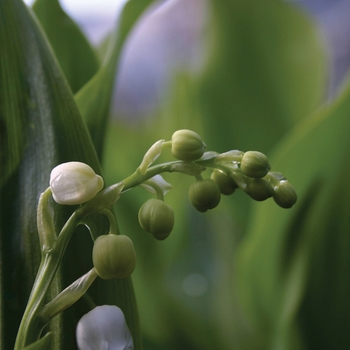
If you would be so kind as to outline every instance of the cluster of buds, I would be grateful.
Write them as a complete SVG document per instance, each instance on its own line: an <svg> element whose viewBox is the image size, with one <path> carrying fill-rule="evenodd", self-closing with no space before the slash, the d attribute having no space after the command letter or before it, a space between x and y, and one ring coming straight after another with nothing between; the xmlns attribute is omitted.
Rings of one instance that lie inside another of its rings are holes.
<svg viewBox="0 0 350 350"><path fill-rule="evenodd" d="M217 156L216 161L222 166L220 170L214 170L211 177L218 185L222 194L229 195L233 193L237 188L241 188L245 192L253 199L257 201L263 201L272 197L277 204L283 208L290 208L297 202L297 195L293 187L281 173L277 172L270 172L271 168L267 158L263 153L255 151L242 152L236 150ZM234 155L234 161L231 160Z"/></svg>
<svg viewBox="0 0 350 350"><path fill-rule="evenodd" d="M172 135L170 143L171 147L171 154L177 159L184 163L173 166L172 170L195 176L196 180L189 188L189 199L194 208L200 212L205 212L216 207L220 203L221 195L232 195L239 187L253 199L257 201L263 201L272 197L281 208L290 208L295 204L297 197L295 190L282 174L275 172L270 172L271 167L267 158L263 153L255 151L242 152L238 150L234 150L221 154L214 152L205 152L206 145L198 134L189 130L178 130ZM168 237L174 225L174 213L171 207L164 203L163 193L160 198L148 200L141 208L138 216L141 227L146 231L152 233L155 238L162 240ZM161 152L160 141L163 145L165 140L160 140L151 149L151 154L157 148L157 152L151 155L147 154L149 159L156 159ZM205 179L199 174L207 168L211 168L212 172L210 178ZM199 165L203 166L198 170Z"/></svg>
<svg viewBox="0 0 350 350"><path fill-rule="evenodd" d="M192 204L198 211L203 212L216 207L220 201L220 194L227 195L233 194L238 187L244 191L253 199L257 201L262 201L272 197L278 205L284 208L290 208L296 203L297 197L296 193L293 187L282 174L275 172L270 172L271 167L267 158L263 153L256 151L250 151L244 152L237 150L230 151L222 154L218 154L214 152L209 152L205 153L205 144L199 135L192 131L186 130L179 130L172 135L172 153L175 158L185 161L196 161L214 169L209 180L197 176L197 181L191 185L189 192L189 197ZM208 158L209 162L205 162Z"/></svg>

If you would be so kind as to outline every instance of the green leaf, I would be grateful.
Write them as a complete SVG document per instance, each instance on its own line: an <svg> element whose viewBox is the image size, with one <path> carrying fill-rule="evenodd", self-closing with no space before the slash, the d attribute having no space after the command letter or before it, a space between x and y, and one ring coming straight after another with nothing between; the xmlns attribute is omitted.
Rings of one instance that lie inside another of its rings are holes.
<svg viewBox="0 0 350 350"><path fill-rule="evenodd" d="M58 0L36 0L33 5L33 9L39 20L51 45L62 70L74 94L95 74L99 67L99 63L96 54L80 29L75 23L62 9Z"/></svg>
<svg viewBox="0 0 350 350"><path fill-rule="evenodd" d="M52 338L52 333L50 332L48 333L40 339L34 343L30 345L25 347L23 350L44 350L49 348Z"/></svg>
<svg viewBox="0 0 350 350"><path fill-rule="evenodd" d="M71 92L37 23L21 0L1 0L0 5L0 118L1 132L0 163L0 181L1 201L0 206L1 312L1 349L12 349L17 330L33 284L41 257L36 224L36 208L40 194L48 187L51 169L60 163L70 161L79 161L89 164L97 174L101 174L99 163L87 129L82 119ZM92 241L85 230L77 230L66 250L64 259L53 282L49 297L51 299L65 287L92 268L91 255ZM140 342L137 313L130 278L117 282L97 281L88 292L97 304L110 303L119 305L124 311L137 348L140 348ZM52 349L75 349L75 326L78 320L90 308L82 301L53 319L49 326L52 331ZM56 212L54 223L58 232L71 213L72 207L60 206L53 202Z"/></svg>
<svg viewBox="0 0 350 350"><path fill-rule="evenodd" d="M108 123L109 110L119 58L125 41L137 20L142 15L145 10L154 0L128 0L123 9L117 24L114 35L110 40L111 46L108 56L97 73L76 95L76 100L80 111L89 129L93 141L99 157L101 157L106 128Z"/></svg>
<svg viewBox="0 0 350 350"><path fill-rule="evenodd" d="M212 138L217 151L227 151L227 143L242 151L255 150L267 153L283 135L287 131L298 121L304 118L319 107L324 97L326 82L325 56L320 34L309 18L295 7L283 1L269 0L263 2L254 0L240 1L212 0L213 19L210 40L207 45L211 50L208 64L204 76L199 82L203 118L204 136Z"/></svg>
<svg viewBox="0 0 350 350"><path fill-rule="evenodd" d="M48 303L44 305L40 313L40 317L43 319L49 320L64 310L71 306L87 293L88 289L97 277L97 273L94 267L92 269L75 281L61 292L61 293Z"/></svg>
<svg viewBox="0 0 350 350"><path fill-rule="evenodd" d="M347 328L350 305L349 299L350 287L348 276L350 265L349 251L350 247L350 237L349 202L350 188L348 179L350 175L349 157L350 91L349 86L343 95L329 107L324 108L311 118L299 124L286 138L271 158L271 164L283 173L295 187L299 198L297 203L291 210L285 210L278 207L271 201L263 205L257 205L248 233L241 247L236 264L241 300L249 317L256 336L264 348L278 349L333 348L347 348L350 338Z"/></svg>

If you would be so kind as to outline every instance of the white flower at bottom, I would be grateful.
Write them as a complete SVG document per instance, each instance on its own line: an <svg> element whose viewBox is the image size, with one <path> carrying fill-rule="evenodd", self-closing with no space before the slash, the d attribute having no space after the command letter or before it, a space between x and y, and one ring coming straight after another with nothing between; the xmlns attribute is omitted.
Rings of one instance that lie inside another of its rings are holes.
<svg viewBox="0 0 350 350"><path fill-rule="evenodd" d="M120 308L114 305L105 305L101 306L98 306L86 314L79 320L76 331L76 337L79 350L132 350L134 349L132 337L126 323L124 315Z"/></svg>
<svg viewBox="0 0 350 350"><path fill-rule="evenodd" d="M103 187L104 183L102 177L96 174L91 167L84 163L78 162L66 162L68 163L63 163L57 166L51 171L50 180L50 186L54 200L59 204L70 205L82 204L93 198Z"/></svg>

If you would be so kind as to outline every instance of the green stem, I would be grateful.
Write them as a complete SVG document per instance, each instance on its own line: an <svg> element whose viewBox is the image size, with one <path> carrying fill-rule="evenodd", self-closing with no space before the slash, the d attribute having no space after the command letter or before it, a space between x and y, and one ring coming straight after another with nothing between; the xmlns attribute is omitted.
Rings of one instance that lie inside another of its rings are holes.
<svg viewBox="0 0 350 350"><path fill-rule="evenodd" d="M170 149L172 144L172 141L168 140L170 141L167 141L163 142L162 146L162 150L166 149Z"/></svg>
<svg viewBox="0 0 350 350"><path fill-rule="evenodd" d="M124 183L124 187L122 193L132 188L141 184L156 175L166 172L176 172L176 165L186 164L182 161L174 161L172 162L164 163L150 167L145 173L141 173L140 171L136 170L133 174L126 178L122 182ZM201 161L197 161L192 163L193 165L197 164L201 165Z"/></svg>
<svg viewBox="0 0 350 350"><path fill-rule="evenodd" d="M164 201L164 196L163 191L159 188L161 187L155 186L153 186L153 187L156 192L157 199Z"/></svg>
<svg viewBox="0 0 350 350"><path fill-rule="evenodd" d="M106 210L99 211L99 213L104 215L108 218L110 226L109 233L114 234L118 234L119 231L116 219L112 212L108 209L104 209Z"/></svg>
<svg viewBox="0 0 350 350"><path fill-rule="evenodd" d="M151 167L143 174L137 170L131 175L123 180L124 185L123 192L124 192L132 188L141 184L154 176L164 172L169 172L171 169L171 165L176 162L171 162L173 163L167 163L158 165Z"/></svg>
<svg viewBox="0 0 350 350"><path fill-rule="evenodd" d="M53 248L47 253L42 255L42 259L35 282L34 283L31 294L18 331L14 349L17 350L21 349L39 339L42 330L45 325L38 316L44 302L45 297L56 272L62 257L70 239L75 229L79 223L78 217L75 212L74 212L64 226Z"/></svg>
<svg viewBox="0 0 350 350"><path fill-rule="evenodd" d="M196 174L191 174L187 172L179 170L177 170L182 168L176 166L183 164L187 164L189 169L193 164L193 167L197 166L201 166L205 168L213 168L211 169L222 168L227 172L227 167L223 167L219 164L215 163L214 158L209 159L197 160L192 162L176 161L159 164L148 168L146 172L142 173L137 170L131 175L123 180L124 186L122 193L134 187L139 185L144 182L156 175L166 172L182 172L187 175L200 176ZM166 141L163 145L168 143Z"/></svg>
<svg viewBox="0 0 350 350"><path fill-rule="evenodd" d="M45 325L41 323L39 318L36 317L43 303L47 291L55 274L56 270L54 267L54 261L58 259L52 254L46 254L42 259L36 279L25 311L20 325L14 349L19 350L39 339L42 330Z"/></svg>
<svg viewBox="0 0 350 350"><path fill-rule="evenodd" d="M203 179L204 178L200 175L196 176L195 175L196 181L202 181Z"/></svg>

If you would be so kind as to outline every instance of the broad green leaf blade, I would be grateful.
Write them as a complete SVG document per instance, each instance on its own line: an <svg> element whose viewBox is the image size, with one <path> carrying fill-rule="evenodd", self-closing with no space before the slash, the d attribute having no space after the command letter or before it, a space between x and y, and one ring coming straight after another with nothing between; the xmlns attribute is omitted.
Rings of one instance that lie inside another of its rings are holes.
<svg viewBox="0 0 350 350"><path fill-rule="evenodd" d="M56 57L64 74L74 94L98 71L99 63L96 54L80 29L76 24L62 9L58 0L36 0L33 5L33 9L38 18L43 29L50 42Z"/></svg>
<svg viewBox="0 0 350 350"><path fill-rule="evenodd" d="M271 158L271 163L284 173L295 187L299 197L297 204L290 210L279 209L272 201L256 208L249 232L241 247L236 264L241 298L257 336L264 348L280 349L329 348L346 348L350 341L349 333L346 329L348 324L350 283L347 275L350 267L350 260L349 256L350 242L349 232L350 228L349 211L350 186L347 180L350 174L350 167L347 159L349 154L350 100L350 88L330 108L326 108L299 125L290 133ZM293 343L292 339L297 340L297 344Z"/></svg>
<svg viewBox="0 0 350 350"><path fill-rule="evenodd" d="M40 193L47 189L51 169L59 163L73 160L88 163L97 173L101 173L96 154L86 127L82 120L72 94L41 31L21 0L1 0L0 5L0 103L1 147L0 151L1 169L0 179L1 189L0 217L1 297L1 318L7 322L1 322L1 344L3 349L12 349L14 340L40 261L40 252L36 224L36 208ZM91 268L91 256L92 242L87 232L78 230L67 249L63 263L58 272L50 293L51 298ZM136 344L136 348L140 348L139 343L137 314L135 310L135 302L130 278L118 282L98 281L89 292L96 303L116 303L123 309ZM53 320L50 326L53 336L51 349L75 349L75 325L84 312L88 311L87 305L82 302L77 306L73 306ZM71 207L56 205L55 224L58 232L71 212Z"/></svg>
<svg viewBox="0 0 350 350"><path fill-rule="evenodd" d="M136 22L146 9L154 0L129 0L125 5L118 21L114 36L110 40L112 46L106 60L102 65L100 69L97 73L76 95L76 101L80 111L89 129L93 141L99 157L101 157L104 138L108 120L110 104L119 58L125 41Z"/></svg>

